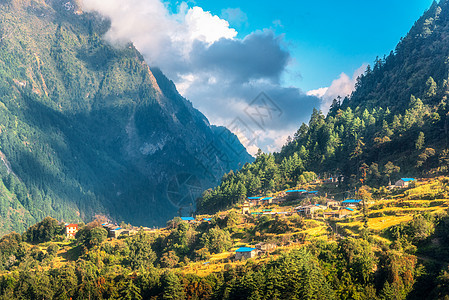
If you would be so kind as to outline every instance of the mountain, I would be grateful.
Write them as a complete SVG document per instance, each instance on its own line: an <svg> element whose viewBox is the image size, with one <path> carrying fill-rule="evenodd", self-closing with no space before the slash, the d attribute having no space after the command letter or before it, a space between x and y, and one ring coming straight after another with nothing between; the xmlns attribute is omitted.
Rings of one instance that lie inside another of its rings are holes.
<svg viewBox="0 0 449 300"><path fill-rule="evenodd" d="M432 5L414 25L407 35L399 42L394 51L382 58L376 58L373 67L368 68L366 73L360 77L355 91L343 107L359 108L389 107L391 111L403 113L407 107L411 95L421 98L425 104L437 105L447 90L448 78L448 67L449 9L449 1L443 0L438 4L434 1ZM428 97L429 81L430 76L437 85L436 94Z"/></svg>
<svg viewBox="0 0 449 300"><path fill-rule="evenodd" d="M223 174L253 160L236 138L227 128L211 126L206 118L178 93L174 84L157 68L150 68L132 44L119 48L113 47L102 40L102 35L108 30L110 22L97 15L83 12L78 1L42 0L1 0L0 5L0 155L2 162L0 168L0 234L13 230L22 231L37 220L50 216L66 221L87 220L96 214L104 214L113 220L148 226L161 225L178 213L187 214L194 210L195 198L201 191L216 184Z"/></svg>
<svg viewBox="0 0 449 300"><path fill-rule="evenodd" d="M369 66L364 74L358 78L355 91L343 100L335 99L327 117L315 110L308 125L304 124L295 135L294 140L287 144L277 157L278 161L297 153L303 161L307 169L322 173L326 172L335 175L342 174L357 181L363 177L377 177L370 181L377 186L381 173L388 174L392 166L389 162L401 168L398 175L409 176L429 175L448 172L448 115L449 109L447 96L449 95L449 1L445 0L433 4L415 24L407 35L398 44L396 49L382 59L376 58L373 67Z"/></svg>
<svg viewBox="0 0 449 300"><path fill-rule="evenodd" d="M269 154L259 153L254 163L246 166L239 172L227 174L217 188L207 191L198 202L199 212L212 212L222 208L229 207L248 196L264 195L297 186L301 186L315 179L318 174L322 178L338 178L340 191L335 195L338 199L348 195L346 191L365 185L380 187L401 177L428 176L447 174L449 170L449 15L449 0L443 0L438 3L434 3L415 24L406 37L399 42L396 49L382 59L376 58L373 67L368 66L366 72L358 78L355 91L348 97L334 100L329 112L326 116L315 109L308 124L302 124L293 137L289 139L279 153Z"/></svg>

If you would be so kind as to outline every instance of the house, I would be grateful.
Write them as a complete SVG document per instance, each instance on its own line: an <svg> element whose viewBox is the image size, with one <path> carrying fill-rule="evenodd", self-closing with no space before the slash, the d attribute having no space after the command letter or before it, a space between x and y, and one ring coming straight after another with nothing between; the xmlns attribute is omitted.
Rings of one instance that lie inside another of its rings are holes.
<svg viewBox="0 0 449 300"><path fill-rule="evenodd" d="M341 202L342 206L347 207L354 207L359 206L363 204L363 201L361 200L352 199L348 199Z"/></svg>
<svg viewBox="0 0 449 300"><path fill-rule="evenodd" d="M340 206L340 202L336 201L328 201L327 203L327 207L333 209L338 209Z"/></svg>
<svg viewBox="0 0 449 300"><path fill-rule="evenodd" d="M245 202L242 207L242 214L245 215L245 214L249 215L250 213L250 204L249 202Z"/></svg>
<svg viewBox="0 0 449 300"><path fill-rule="evenodd" d="M255 206L259 204L259 200L265 197L249 197L247 198L251 206Z"/></svg>
<svg viewBox="0 0 449 300"><path fill-rule="evenodd" d="M195 218L191 217L181 217L181 220L184 221L188 222L189 223L193 223L195 220Z"/></svg>
<svg viewBox="0 0 449 300"><path fill-rule="evenodd" d="M68 224L65 226L66 236L68 238L75 238L75 236L78 231L78 224Z"/></svg>
<svg viewBox="0 0 449 300"><path fill-rule="evenodd" d="M256 249L257 249L262 252L273 252L277 247L277 245L272 243L260 243L256 245Z"/></svg>
<svg viewBox="0 0 449 300"><path fill-rule="evenodd" d="M333 218L343 218L352 213L353 211L354 213L354 209L347 207L343 208L342 208L336 211L328 212L325 213L324 212L325 216Z"/></svg>
<svg viewBox="0 0 449 300"><path fill-rule="evenodd" d="M126 234L136 233L138 231L134 230L131 230L125 229L113 224L105 223L106 224L102 224L103 228L107 230L108 232L108 237L113 238L117 238L121 235Z"/></svg>
<svg viewBox="0 0 449 300"><path fill-rule="evenodd" d="M318 211L327 209L325 208L327 207L323 207L317 204L316 205L300 206L295 208L295 209L299 215L300 214L308 218L313 218Z"/></svg>
<svg viewBox="0 0 449 300"><path fill-rule="evenodd" d="M411 182L417 181L413 178L402 178L395 183L395 187L404 188L409 186Z"/></svg>
<svg viewBox="0 0 449 300"><path fill-rule="evenodd" d="M117 239L120 235L126 234L130 234L130 231L122 228L121 227L117 227L115 228L111 228L108 235L109 237Z"/></svg>
<svg viewBox="0 0 449 300"><path fill-rule="evenodd" d="M298 199L305 193L307 193L307 191L305 190L288 190L284 193L286 193L286 198L289 200L293 200Z"/></svg>
<svg viewBox="0 0 449 300"><path fill-rule="evenodd" d="M238 260L253 258L258 255L258 249L256 248L242 247L236 250L235 259Z"/></svg>
<svg viewBox="0 0 449 300"><path fill-rule="evenodd" d="M272 199L275 197L267 197L260 199L260 203L263 205L264 204L272 204Z"/></svg>

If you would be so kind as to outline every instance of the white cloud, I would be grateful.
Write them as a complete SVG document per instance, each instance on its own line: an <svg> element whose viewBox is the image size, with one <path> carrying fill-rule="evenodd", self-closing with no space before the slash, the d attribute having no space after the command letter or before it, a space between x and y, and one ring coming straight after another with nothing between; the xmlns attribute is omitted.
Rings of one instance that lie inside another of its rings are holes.
<svg viewBox="0 0 449 300"><path fill-rule="evenodd" d="M114 44L121 44L133 42L137 49L142 52L151 64L157 63L165 66L171 61L178 64L187 59L195 41L200 41L210 45L222 38L231 39L237 35L236 30L230 28L227 21L215 16L199 7L188 8L186 3L181 3L177 14L171 14L165 5L159 0L128 0L124 2L120 0L83 0L83 8L87 11L96 11L111 20L111 27L105 37Z"/></svg>
<svg viewBox="0 0 449 300"><path fill-rule="evenodd" d="M222 38L231 39L237 35L237 31L229 27L229 23L225 20L221 19L217 16L213 16L210 12L205 12L202 8L198 7L194 7L189 9L185 17L185 23L188 27L188 31L190 35L190 42L193 42L195 40L203 41L210 45L215 42Z"/></svg>
<svg viewBox="0 0 449 300"><path fill-rule="evenodd" d="M340 74L339 78L334 80L329 87L325 87L314 90L308 91L307 95L315 96L322 99L321 107L320 108L322 112L326 114L328 112L333 101L335 99L339 96L343 98L351 95L355 88L355 85L358 77L363 74L368 64L364 64L356 70L351 79L347 74L343 73Z"/></svg>
<svg viewBox="0 0 449 300"><path fill-rule="evenodd" d="M315 90L308 91L307 94L307 95L311 96L315 96L320 98L324 96L329 89L330 88L325 87L324 88L320 88Z"/></svg>
<svg viewBox="0 0 449 300"><path fill-rule="evenodd" d="M112 44L123 45L131 41L143 55L150 66L160 68L168 77L174 81L182 95L191 100L194 105L204 113L213 124L229 126L237 118L242 119L248 128L243 128L246 136L241 138L244 145L248 147L249 152L255 154L259 147L266 151L279 150L288 135L294 133L302 122L307 122L313 108L319 106L320 100L314 96L307 95L297 88L280 86L281 78L291 61L290 53L285 47L282 35L278 36L271 30L263 30L257 31L241 39L236 38L238 33L230 25L228 21L212 14L197 6L190 8L184 1L179 5L176 13L171 13L161 0L84 0L84 10L98 12L111 20L111 27L105 37ZM283 113L279 115L274 114L261 129L244 111L261 92L266 92ZM222 16L226 16L235 24L238 20L242 21L248 18L240 9L227 9L222 12ZM256 143L245 143L245 140L254 141Z"/></svg>

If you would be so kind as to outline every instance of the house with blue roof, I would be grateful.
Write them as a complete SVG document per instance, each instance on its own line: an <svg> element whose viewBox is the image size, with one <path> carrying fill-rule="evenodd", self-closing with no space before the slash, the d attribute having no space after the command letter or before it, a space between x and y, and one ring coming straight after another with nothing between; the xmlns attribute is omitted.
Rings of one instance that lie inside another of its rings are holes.
<svg viewBox="0 0 449 300"><path fill-rule="evenodd" d="M343 207L354 207L359 206L363 204L363 201L359 199L348 199L341 202L341 203Z"/></svg>
<svg viewBox="0 0 449 300"><path fill-rule="evenodd" d="M191 217L181 217L181 220L184 221L191 223L195 221L195 218Z"/></svg>
<svg viewBox="0 0 449 300"><path fill-rule="evenodd" d="M404 188L408 187L411 183L416 181L416 179L412 178L402 178L395 183L395 187Z"/></svg>
<svg viewBox="0 0 449 300"><path fill-rule="evenodd" d="M237 249L235 255L235 259L238 260L253 258L258 255L258 249L256 248L245 247L241 247Z"/></svg>

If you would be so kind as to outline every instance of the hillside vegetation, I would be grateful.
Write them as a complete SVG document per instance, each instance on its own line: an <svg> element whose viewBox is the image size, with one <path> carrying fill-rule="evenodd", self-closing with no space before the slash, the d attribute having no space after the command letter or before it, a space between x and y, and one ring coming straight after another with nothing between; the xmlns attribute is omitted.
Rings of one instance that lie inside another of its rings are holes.
<svg viewBox="0 0 449 300"><path fill-rule="evenodd" d="M433 180L421 181L409 189L392 190L364 188L358 195L365 199L366 207L361 207L343 219L325 218L318 213L312 220L293 212L293 206L287 202L280 206L272 204L267 206L253 207L252 211L292 212L286 215L241 215L239 206L210 216L197 216L192 224L177 218L169 221L166 228L147 231L142 230L131 236L123 236L118 239L107 239L107 231L96 221L81 227L75 240L65 241L64 226L54 219L48 218L30 228L22 235L11 233L0 240L1 258L0 299L26 298L31 299L112 299L251 299L423 299L442 299L449 294L447 275L449 243L449 178L441 177ZM241 246L255 247L259 244L276 246L251 259L235 260L235 250ZM315 188L324 191L329 187L319 184ZM311 202L319 201L319 198L311 198Z"/></svg>
<svg viewBox="0 0 449 300"><path fill-rule="evenodd" d="M335 99L327 116L315 109L308 124L302 124L294 135L287 142L279 153L259 155L255 163L238 172L233 172L224 177L220 186L205 193L198 202L199 212L211 212L220 207L226 207L239 198L277 192L283 189L305 183L309 172L313 172L322 178L339 178L341 192L367 184L374 187L385 185L402 177L428 176L443 175L449 173L449 107L448 103L449 87L449 69L447 51L449 44L449 1L443 0L438 3L434 2L427 12L418 20L405 38L401 39L395 50L383 58L376 58L373 66L368 66L366 72L357 79L355 91L348 97Z"/></svg>
<svg viewBox="0 0 449 300"><path fill-rule="evenodd" d="M157 69L151 69L131 43L116 49L104 41L101 36L109 29L109 22L97 15L82 12L78 1L42 0L22 1L0 1L0 159L0 235L16 230L20 231L49 215L66 221L91 220L95 214L107 214L111 219L131 221L140 225L162 225L181 209L186 213L194 208L194 199L170 199L167 194L170 182L175 182L184 172L194 178L197 189L213 186L223 174L252 159L233 135L224 128L212 127L204 116L176 91L174 84ZM205 149L214 145L219 153L206 153ZM233 145L237 149L230 149L225 145ZM204 169L211 171L206 176Z"/></svg>

